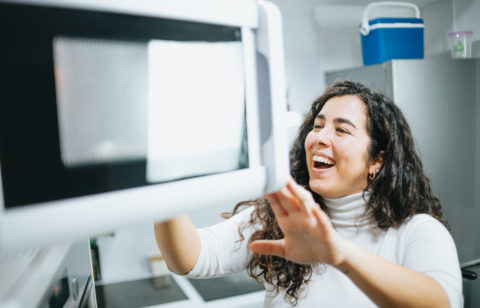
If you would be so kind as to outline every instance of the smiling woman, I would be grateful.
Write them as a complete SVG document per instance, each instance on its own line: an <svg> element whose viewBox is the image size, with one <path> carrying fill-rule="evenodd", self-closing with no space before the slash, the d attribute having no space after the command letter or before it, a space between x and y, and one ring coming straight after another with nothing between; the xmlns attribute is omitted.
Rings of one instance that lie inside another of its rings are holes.
<svg viewBox="0 0 480 308"><path fill-rule="evenodd" d="M403 307L407 306L436 307L463 307L461 274L455 245L444 224L440 201L433 195L429 179L425 176L407 121L392 101L358 83L341 81L329 86L325 93L315 101L301 128L290 154L292 178L285 188L257 200L241 202L235 207L230 219L214 226L196 230L186 216L156 225L157 241L171 270L194 277L204 277L224 275L246 269L251 276L265 284L267 292L265 307L313 307L320 303L325 307ZM239 211L246 204L248 209Z"/></svg>
<svg viewBox="0 0 480 308"><path fill-rule="evenodd" d="M310 180L309 184L311 189L324 197L335 198L349 195L363 191L367 185L368 174L380 169L382 162L381 158L369 161L367 150L370 140L367 130L366 105L356 95L346 95L331 98L325 104L321 111L315 117L313 128L308 134L305 141L306 157Z"/></svg>

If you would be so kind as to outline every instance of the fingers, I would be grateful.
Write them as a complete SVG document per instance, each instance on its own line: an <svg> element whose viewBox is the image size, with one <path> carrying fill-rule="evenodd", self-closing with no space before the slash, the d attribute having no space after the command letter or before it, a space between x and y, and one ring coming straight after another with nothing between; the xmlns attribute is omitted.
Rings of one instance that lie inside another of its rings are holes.
<svg viewBox="0 0 480 308"><path fill-rule="evenodd" d="M290 178L286 186L279 191L266 196L268 200L269 200L276 215L288 216L288 213L302 211L304 211L310 214L313 207L318 207L310 192L305 189L301 186L297 184L293 178Z"/></svg>
<svg viewBox="0 0 480 308"><path fill-rule="evenodd" d="M288 192L292 195L294 199L296 199L299 205L298 209L301 210L305 210L310 213L310 207L317 207L316 203L313 198L310 192L309 192L301 186L296 183L293 179L290 179L288 183L287 184L287 188Z"/></svg>
<svg viewBox="0 0 480 308"><path fill-rule="evenodd" d="M274 193L266 195L267 200L270 202L270 205L276 217L288 216L288 211L282 207L279 200L277 195Z"/></svg>
<svg viewBox="0 0 480 308"><path fill-rule="evenodd" d="M287 189L292 195L295 199L299 200L300 210L305 211L309 214L313 214L318 222L323 232L328 232L332 228L331 224L330 219L326 213L321 209L313 198L312 194L304 188L298 184L291 178L287 184Z"/></svg>
<svg viewBox="0 0 480 308"><path fill-rule="evenodd" d="M255 241L250 244L250 248L254 253L268 255L273 255L281 257L285 256L284 244L284 240L258 240L256 241Z"/></svg>
<svg viewBox="0 0 480 308"><path fill-rule="evenodd" d="M319 228L321 228L321 232L324 234L329 234L332 228L333 228L331 224L330 219L326 213L321 209L318 207L312 209L312 211L318 223Z"/></svg>
<svg viewBox="0 0 480 308"><path fill-rule="evenodd" d="M287 187L283 187L278 193L276 193L278 200L284 209L288 211L288 212L301 210L300 209L301 205L300 204L300 200L293 195L289 190Z"/></svg>

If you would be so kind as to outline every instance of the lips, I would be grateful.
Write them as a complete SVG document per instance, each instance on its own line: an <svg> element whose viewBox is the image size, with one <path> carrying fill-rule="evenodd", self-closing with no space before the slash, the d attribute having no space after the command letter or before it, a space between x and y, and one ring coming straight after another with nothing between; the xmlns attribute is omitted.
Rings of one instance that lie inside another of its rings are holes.
<svg viewBox="0 0 480 308"><path fill-rule="evenodd" d="M313 167L317 169L328 169L334 166L336 163L333 159L326 156L320 155L316 154L318 155L313 155L312 159L313 161Z"/></svg>

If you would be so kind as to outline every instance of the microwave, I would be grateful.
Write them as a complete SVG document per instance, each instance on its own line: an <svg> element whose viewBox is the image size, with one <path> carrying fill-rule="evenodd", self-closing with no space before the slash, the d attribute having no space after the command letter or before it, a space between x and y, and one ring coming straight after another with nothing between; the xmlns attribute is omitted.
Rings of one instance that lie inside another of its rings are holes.
<svg viewBox="0 0 480 308"><path fill-rule="evenodd" d="M277 7L266 1L242 0L142 0L138 1L88 0L10 1L0 0L0 163L0 252L107 233L127 225L165 220L192 210L256 198L281 188L289 179L287 132L285 124L286 99L281 17Z"/></svg>

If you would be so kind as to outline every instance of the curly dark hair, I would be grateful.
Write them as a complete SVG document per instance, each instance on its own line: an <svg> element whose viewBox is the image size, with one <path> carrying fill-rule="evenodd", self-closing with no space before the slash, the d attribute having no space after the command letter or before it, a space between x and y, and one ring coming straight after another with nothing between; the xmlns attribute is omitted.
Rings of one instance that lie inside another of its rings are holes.
<svg viewBox="0 0 480 308"><path fill-rule="evenodd" d="M378 227L384 230L401 225L407 218L419 213L427 213L446 225L442 217L442 209L438 198L433 195L431 183L424 172L422 163L415 149L410 127L399 108L386 96L372 91L361 83L345 80L336 82L327 88L323 95L315 100L300 129L290 153L291 174L295 181L309 191L322 209L328 213L321 196L312 191L309 186L309 177L304 144L307 134L311 131L315 118L329 99L339 96L354 95L364 102L367 108L367 132L370 138L368 152L370 162L382 157L383 165L374 180L369 179L365 191L370 190L370 196L366 203L366 209L372 212ZM277 294L281 288L286 290L286 299L293 305L297 304L302 287L310 280L314 268L310 265L300 265L280 257L254 254L247 267L248 274L257 280L262 279L271 285ZM256 200L240 202L228 216L234 215L244 206L255 206L249 221L239 227L239 232L243 241L242 230L249 225L261 226L250 237L249 242L261 239L282 239L283 234L266 199L261 198Z"/></svg>

